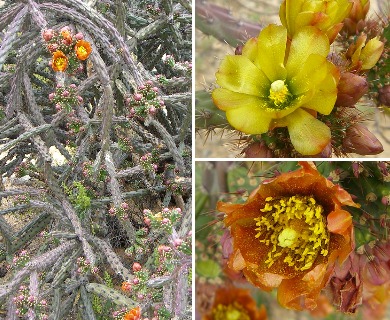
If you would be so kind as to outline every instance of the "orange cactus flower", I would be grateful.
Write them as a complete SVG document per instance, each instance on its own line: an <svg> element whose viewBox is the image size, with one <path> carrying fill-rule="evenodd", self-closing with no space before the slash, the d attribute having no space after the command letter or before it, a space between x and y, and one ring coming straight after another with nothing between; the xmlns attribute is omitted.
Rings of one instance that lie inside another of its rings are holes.
<svg viewBox="0 0 390 320"><path fill-rule="evenodd" d="M138 305L138 307L132 309L124 315L124 320L140 320L141 318L141 309Z"/></svg>
<svg viewBox="0 0 390 320"><path fill-rule="evenodd" d="M77 56L79 60L86 60L90 54L92 50L90 43L84 40L78 40L75 46L75 51Z"/></svg>
<svg viewBox="0 0 390 320"><path fill-rule="evenodd" d="M62 72L66 70L68 65L68 59L66 56L62 51L58 50L54 52L52 58L52 67L54 71L58 71Z"/></svg>
<svg viewBox="0 0 390 320"><path fill-rule="evenodd" d="M230 229L233 240L233 251L229 258L228 267L237 272L242 271L248 281L260 288L267 291L278 287L278 300L283 307L299 310L316 308L318 295L327 282L337 259L340 263L345 260L354 247L353 227L351 214L341 208L345 205L359 207L347 192L320 175L312 163L300 162L301 169L281 175L262 184L252 192L245 204L217 203L217 209L226 214L224 222Z"/></svg>
<svg viewBox="0 0 390 320"><path fill-rule="evenodd" d="M256 303L250 295L249 290L248 290L231 287L229 288L221 288L216 291L215 299L212 307L210 313L202 317L202 320L223 320L228 319L251 320L266 320L267 318L265 307L263 305L260 310L256 307Z"/></svg>

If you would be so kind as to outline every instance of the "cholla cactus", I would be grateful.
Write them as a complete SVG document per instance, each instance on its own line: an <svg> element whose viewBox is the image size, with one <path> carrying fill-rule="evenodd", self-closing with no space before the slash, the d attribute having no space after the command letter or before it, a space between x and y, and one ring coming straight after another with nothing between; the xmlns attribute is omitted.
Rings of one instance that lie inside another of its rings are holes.
<svg viewBox="0 0 390 320"><path fill-rule="evenodd" d="M177 274L184 267L173 260L175 268L167 270L163 283L149 280L160 277L156 256L142 253L156 252L161 235L144 232L143 209L157 211L167 208L181 211L177 229L170 228L168 236L178 238L176 230L184 240L191 229L191 133L189 129L191 122L191 6L190 1L95 1L87 0L29 1L5 1L0 16L0 173L4 180L0 184L0 232L4 241L0 246L0 260L14 261L14 266L0 283L0 308L8 320L23 317L46 319L67 319L81 317L87 319L128 319L151 318L162 310L171 317L190 318L191 312L187 297L189 293L188 279ZM145 298L121 290L122 282L134 283L136 278L143 279L141 292ZM28 214L31 220L13 225L12 214ZM141 242L145 244L121 257L116 248L127 248ZM129 268L133 262L141 263L143 271ZM179 185L175 193L170 189L173 180ZM183 274L187 274L190 265L186 262ZM184 257L191 261L188 247ZM162 295L162 285L170 291ZM173 57L170 64L166 62L166 56Z"/></svg>

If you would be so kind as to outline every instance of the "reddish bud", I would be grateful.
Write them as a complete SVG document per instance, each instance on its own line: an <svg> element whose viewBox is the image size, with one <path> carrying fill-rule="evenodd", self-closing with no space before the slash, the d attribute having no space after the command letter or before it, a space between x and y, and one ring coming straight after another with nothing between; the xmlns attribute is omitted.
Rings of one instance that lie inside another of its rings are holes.
<svg viewBox="0 0 390 320"><path fill-rule="evenodd" d="M378 90L378 100L380 104L385 106L390 107L390 85L386 85L384 86Z"/></svg>
<svg viewBox="0 0 390 320"><path fill-rule="evenodd" d="M49 99L51 102L54 98L55 97L55 93L50 93L49 95Z"/></svg>
<svg viewBox="0 0 390 320"><path fill-rule="evenodd" d="M54 35L54 31L51 29L46 29L48 30L44 30L42 34L43 37L45 41L50 41Z"/></svg>
<svg viewBox="0 0 390 320"><path fill-rule="evenodd" d="M243 151L244 155L245 153L245 158L272 158L273 156L272 151L266 146L264 142L254 142L247 146Z"/></svg>
<svg viewBox="0 0 390 320"><path fill-rule="evenodd" d="M365 25L364 20L369 10L370 5L370 1L368 0L352 0L350 1L354 3L353 4L352 8L347 18L345 18L343 27L346 32L351 35L353 35L357 34L361 31L363 30L364 26Z"/></svg>
<svg viewBox="0 0 390 320"><path fill-rule="evenodd" d="M356 153L362 155L375 155L380 153L384 150L382 145L378 139L367 129L367 127L361 124L354 124L347 128L346 132L346 136L343 141L343 148L345 152L351 152Z"/></svg>
<svg viewBox="0 0 390 320"><path fill-rule="evenodd" d="M242 55L243 46L242 45L238 45L235 50L235 55Z"/></svg>
<svg viewBox="0 0 390 320"><path fill-rule="evenodd" d="M82 40L84 37L82 33L80 32L75 35L76 40Z"/></svg>
<svg viewBox="0 0 390 320"><path fill-rule="evenodd" d="M337 99L335 105L338 106L351 106L355 104L364 94L368 92L368 83L365 77L359 76L350 72L346 72L341 74L340 80L338 86L338 90Z"/></svg>
<svg viewBox="0 0 390 320"><path fill-rule="evenodd" d="M132 268L134 272L139 271L143 268L142 267L139 263L135 262L132 267Z"/></svg>
<svg viewBox="0 0 390 320"><path fill-rule="evenodd" d="M142 94L136 93L138 94L134 94L134 100L138 101L142 100L143 96Z"/></svg>

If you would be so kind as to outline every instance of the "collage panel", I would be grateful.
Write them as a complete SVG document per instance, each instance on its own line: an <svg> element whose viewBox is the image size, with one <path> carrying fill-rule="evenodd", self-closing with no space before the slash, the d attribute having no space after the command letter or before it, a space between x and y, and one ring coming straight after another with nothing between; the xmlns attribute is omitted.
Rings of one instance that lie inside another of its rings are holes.
<svg viewBox="0 0 390 320"><path fill-rule="evenodd" d="M149 320L192 320L192 30L192 0L2 0L0 4L0 320Z"/></svg>
<svg viewBox="0 0 390 320"><path fill-rule="evenodd" d="M281 319L390 319L390 251L389 224L390 184L390 162L379 161L196 161L195 169L195 320L238 319L274 320Z"/></svg>
<svg viewBox="0 0 390 320"><path fill-rule="evenodd" d="M196 69L195 78L196 158L227 158L236 157L259 158L281 158L390 157L389 125L390 90L389 79L389 2L380 0L334 0L330 1L288 0L261 1L195 0L196 45L195 49Z"/></svg>

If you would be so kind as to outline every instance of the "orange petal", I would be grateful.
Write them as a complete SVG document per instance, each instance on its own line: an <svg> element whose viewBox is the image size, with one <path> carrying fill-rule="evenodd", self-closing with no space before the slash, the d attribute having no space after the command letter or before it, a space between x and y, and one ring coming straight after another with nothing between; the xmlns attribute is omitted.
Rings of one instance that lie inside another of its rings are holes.
<svg viewBox="0 0 390 320"><path fill-rule="evenodd" d="M343 235L347 229L352 225L352 217L350 213L344 210L339 209L341 210L336 210L331 212L327 217L328 229L331 232Z"/></svg>

